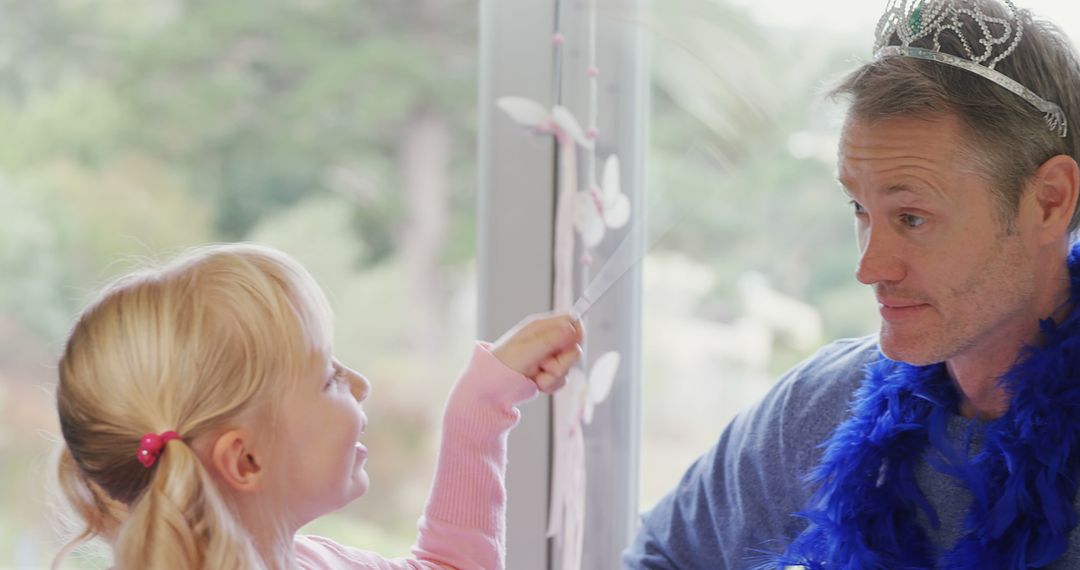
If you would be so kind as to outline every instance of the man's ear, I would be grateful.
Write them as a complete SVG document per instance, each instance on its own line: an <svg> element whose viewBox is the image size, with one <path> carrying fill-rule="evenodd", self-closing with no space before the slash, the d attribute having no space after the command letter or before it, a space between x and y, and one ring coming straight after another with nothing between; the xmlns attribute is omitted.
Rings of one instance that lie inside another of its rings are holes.
<svg viewBox="0 0 1080 570"><path fill-rule="evenodd" d="M1037 169L1032 179L1028 194L1029 204L1034 208L1033 215L1028 219L1033 223L1032 227L1039 233L1041 243L1056 243L1067 237L1069 225L1076 207L1080 190L1080 168L1072 157L1065 155L1056 155L1045 162Z"/></svg>
<svg viewBox="0 0 1080 570"><path fill-rule="evenodd" d="M211 450L210 463L216 477L230 489L240 492L258 491L262 488L263 468L259 455L255 452L255 448L251 433L243 429L231 429L220 434L213 443Z"/></svg>

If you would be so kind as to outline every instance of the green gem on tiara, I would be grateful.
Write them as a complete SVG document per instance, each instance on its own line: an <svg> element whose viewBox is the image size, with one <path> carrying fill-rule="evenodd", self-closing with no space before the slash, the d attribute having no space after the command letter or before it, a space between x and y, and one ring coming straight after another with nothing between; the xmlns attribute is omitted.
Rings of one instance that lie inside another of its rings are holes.
<svg viewBox="0 0 1080 570"><path fill-rule="evenodd" d="M925 2L924 0L920 0L913 10L909 18L909 27L911 34L917 36L921 32L922 24L922 14Z"/></svg>
<svg viewBox="0 0 1080 570"><path fill-rule="evenodd" d="M983 0L889 0L886 11L879 20L876 30L874 47L875 59L903 57L933 61L972 72L1004 88L1022 98L1043 114L1051 131L1061 137L1066 137L1068 133L1067 119L1060 106L1044 99L1022 84L995 70L995 66L1015 51L1023 36L1024 21L1013 0L998 0L1004 13L1001 17L992 17L983 8ZM957 55L941 52L940 37L944 32L958 37L961 45ZM991 26L1003 26L1004 31L1000 38L991 32ZM922 48L911 45L921 40L933 47ZM887 45L894 40L898 41L898 45Z"/></svg>

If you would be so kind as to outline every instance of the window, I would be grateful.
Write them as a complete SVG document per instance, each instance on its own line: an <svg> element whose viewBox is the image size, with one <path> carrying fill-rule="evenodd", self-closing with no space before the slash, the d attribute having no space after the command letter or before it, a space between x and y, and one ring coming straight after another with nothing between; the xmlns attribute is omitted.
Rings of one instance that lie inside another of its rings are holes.
<svg viewBox="0 0 1080 570"><path fill-rule="evenodd" d="M475 236L477 14L465 4L434 2L366 3L150 0L137 3L44 1L0 3L0 173L0 361L0 567L46 567L60 546L48 522L41 474L58 433L54 401L55 361L75 314L102 283L129 267L129 257L164 257L196 242L254 240L279 247L298 257L325 287L337 312L337 356L372 379L374 389L368 408L371 492L345 510L323 518L307 529L373 550L407 555L431 480L441 407L452 381L469 356L475 332ZM101 560L73 558L68 567L103 567Z"/></svg>
<svg viewBox="0 0 1080 570"><path fill-rule="evenodd" d="M634 193L635 215L678 224L654 247L655 232L640 244L649 254L589 318L589 356L615 346L625 355L615 391L586 431L589 485L584 568L612 568L636 527L636 511L646 511L675 486L691 462L711 447L734 415L764 395L779 375L831 339L874 333L878 323L872 292L851 277L857 258L850 211L835 182L835 151L844 109L821 98L825 87L869 53L883 4L849 1L823 6L788 2L674 0L658 3L602 2L598 42L626 58L615 77L606 74L601 99L618 134L601 142L628 159L623 167L624 189ZM512 253L527 248L529 259L552 252L528 249L551 242L555 157L548 139L527 138L495 109L481 109L487 115L481 153L488 161L482 190L488 213L480 215L490 234L481 240L481 259L486 261L489 311L481 324L498 331L519 314L548 307L550 268L530 266ZM488 41L484 54L512 49L513 56L486 60L481 106L501 95L518 94L550 102L551 53L546 43L555 25L552 6L512 1L489 4L481 26ZM530 569L559 568L558 552L543 536L550 470L550 409L545 400L529 408L523 425L513 434L510 471L509 567ZM1032 9L1064 25L1080 21L1066 2L1029 2ZM559 3L568 47L581 29L583 3ZM563 69L563 104L580 110L581 78Z"/></svg>
<svg viewBox="0 0 1080 570"><path fill-rule="evenodd" d="M478 3L408 1L359 4L324 0L199 2L86 0L0 1L0 276L0 416L0 567L46 566L60 545L48 522L41 476L55 440L54 364L71 321L93 291L137 257L164 257L190 244L248 239L277 246L297 256L324 285L336 310L338 356L372 378L369 496L306 529L382 553L406 553L431 480L440 406L475 337L493 339L525 314L550 308L556 154L551 138L530 137L493 107L497 96L520 95L551 104L556 81L549 41L557 26L570 37L559 82L563 104L579 112L587 105L581 45L572 43L589 30L584 3L489 0ZM645 257L589 314L589 358L614 348L624 355L614 391L585 432L590 485L584 568L611 568L636 528L638 516L675 485L689 463L712 445L733 414L758 398L784 370L830 338L870 333L877 327L870 294L850 277L855 260L848 210L832 178L840 110L819 100L822 86L869 52L879 3L851 0L823 5L783 0L603 0L598 19L600 154L619 154L623 185L638 218L678 224L654 247L654 232L634 244ZM525 406L523 420L510 439L508 566L517 570L558 569L558 553L546 537L552 454L550 400L542 397ZM1024 3L1080 38L1080 10L1064 0L1029 0ZM624 228L596 250L596 270L627 233ZM69 558L67 567L102 567L100 559Z"/></svg>
<svg viewBox="0 0 1080 570"><path fill-rule="evenodd" d="M644 266L642 426L640 507L645 512L674 487L690 464L713 445L734 415L764 395L780 374L830 340L876 332L879 320L871 291L852 277L857 258L850 208L835 182L835 152L844 109L823 100L822 93L845 72L870 56L874 27L886 4L853 0L825 5L781 0L713 2L680 0L653 4L657 27L653 45L651 132L647 189L650 207L672 209L683 222L673 235L650 253ZM1063 26L1073 38L1080 37L1079 12L1068 2L1048 0L1017 2Z"/></svg>
<svg viewBox="0 0 1080 570"><path fill-rule="evenodd" d="M481 206L478 260L480 268L481 336L493 336L527 313L548 310L552 303L552 267L557 161L551 137L530 136L493 105L496 98L509 95L526 97L547 105L554 104L552 93L559 92L559 102L583 121L588 109L588 3L549 3L514 0L482 3L481 15ZM607 402L598 407L589 431L608 435L586 437L589 496L583 563L584 568L610 568L631 535L635 524L637 438L633 436L637 404L636 360L639 330L634 310L640 296L640 266L626 275L588 315L587 363L609 349L623 355L615 386ZM648 36L639 19L648 15L647 3L634 0L598 2L597 36L599 159L616 153L621 159L622 190L631 198L635 217L645 213L642 207L648 94L647 82ZM526 406L522 423L511 435L508 487L508 569L535 570L559 567L559 549L546 538L552 469L552 415L550 399L542 398ZM593 251L598 271L629 231L625 227L609 236ZM558 29L566 38L558 80L553 77L552 34ZM579 279L589 277L576 262Z"/></svg>

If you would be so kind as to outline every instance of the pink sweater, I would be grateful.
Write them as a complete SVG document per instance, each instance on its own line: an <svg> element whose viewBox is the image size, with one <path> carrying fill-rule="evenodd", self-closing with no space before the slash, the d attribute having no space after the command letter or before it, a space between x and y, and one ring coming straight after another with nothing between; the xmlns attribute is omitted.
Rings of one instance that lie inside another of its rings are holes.
<svg viewBox="0 0 1080 570"><path fill-rule="evenodd" d="M299 567L306 570L349 568L382 569L504 569L506 496L504 483L508 431L518 422L520 413L515 406L535 396L537 389L531 380L504 365L492 355L488 343L477 343L471 362L454 386L444 411L442 439L434 481L424 513L418 523L419 532L412 558L387 559L375 553L341 545L323 537L298 535L294 542Z"/></svg>

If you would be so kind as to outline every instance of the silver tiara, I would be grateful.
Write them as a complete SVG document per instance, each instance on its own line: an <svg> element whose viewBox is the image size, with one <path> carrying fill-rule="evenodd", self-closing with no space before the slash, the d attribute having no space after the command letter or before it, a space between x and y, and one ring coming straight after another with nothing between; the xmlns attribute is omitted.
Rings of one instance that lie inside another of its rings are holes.
<svg viewBox="0 0 1080 570"><path fill-rule="evenodd" d="M1064 138L1067 133L1066 117L1058 105L1042 98L1018 82L994 69L996 64L1013 53L1023 36L1023 25L1019 11L1011 0L1003 0L1006 11L1005 17L993 17L983 12L981 0L963 2L964 6L955 0L889 0L886 11L877 24L874 58L878 60L893 57L910 57L938 62L970 71L995 83L1021 97L1042 112L1051 131ZM940 35L947 31L952 32L962 44L965 58L941 52ZM974 48L963 33L965 19L976 24L982 34ZM933 49L915 47L910 44L925 38L932 39ZM887 45L894 34L900 39L900 45Z"/></svg>

